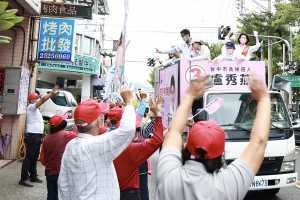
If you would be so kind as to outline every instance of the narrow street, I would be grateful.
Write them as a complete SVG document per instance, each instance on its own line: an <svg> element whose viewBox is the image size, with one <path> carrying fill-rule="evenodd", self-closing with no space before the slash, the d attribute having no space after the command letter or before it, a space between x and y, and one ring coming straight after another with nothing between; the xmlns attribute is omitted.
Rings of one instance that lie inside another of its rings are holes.
<svg viewBox="0 0 300 200"><path fill-rule="evenodd" d="M18 183L20 178L21 168L22 163L17 160L0 169L0 178L1 176L0 188L1 200L17 200L24 199L37 200L41 200L46 199L47 195L46 182L46 178L44 175L44 165L43 167L39 161L37 167L40 177L44 180L42 184L35 183L33 188L29 188L21 186ZM300 183L299 179L300 169L300 152L298 146L298 151L296 168L298 173L298 187L295 186L287 188L282 188L276 196L272 197L267 197L260 192L251 193L246 196L245 200L298 200L300 196ZM156 188L156 175L157 163L159 155L158 151L153 154L151 158L152 174L149 178L149 186L150 200L155 200Z"/></svg>

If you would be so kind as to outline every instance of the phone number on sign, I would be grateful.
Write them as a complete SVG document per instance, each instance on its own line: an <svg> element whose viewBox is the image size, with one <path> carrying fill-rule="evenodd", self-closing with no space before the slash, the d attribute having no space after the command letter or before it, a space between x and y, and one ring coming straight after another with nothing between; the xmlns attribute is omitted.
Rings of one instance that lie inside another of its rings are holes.
<svg viewBox="0 0 300 200"><path fill-rule="evenodd" d="M51 60L70 60L71 58L71 54L65 53L46 53L40 52L38 58L40 60L50 59Z"/></svg>

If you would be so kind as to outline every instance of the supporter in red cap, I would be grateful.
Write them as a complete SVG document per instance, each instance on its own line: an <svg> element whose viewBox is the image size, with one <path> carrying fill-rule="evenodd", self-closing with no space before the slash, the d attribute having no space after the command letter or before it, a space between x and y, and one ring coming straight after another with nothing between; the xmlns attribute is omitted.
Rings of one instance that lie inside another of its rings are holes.
<svg viewBox="0 0 300 200"><path fill-rule="evenodd" d="M155 134L150 138L152 139L147 139L140 143L134 143L134 138L128 147L124 151L121 155L114 160L114 163L118 178L120 188L121 192L121 200L137 200L141 199L140 195L139 184L139 166L145 162L161 145L163 141L163 130L161 114L161 106L165 97L159 95L155 104L151 97L149 104L156 117L155 122L153 133ZM136 121L136 131L135 137L136 139L140 131L140 127L142 123L142 117L137 114Z"/></svg>
<svg viewBox="0 0 300 200"><path fill-rule="evenodd" d="M113 108L109 110L108 116L108 120L109 119L111 123L111 127L110 128L107 132L109 132L116 129L116 124L119 123L117 122L121 120L124 109L122 108L117 107L113 107Z"/></svg>
<svg viewBox="0 0 300 200"><path fill-rule="evenodd" d="M174 199L243 199L247 192L253 180L255 175L258 171L263 160L266 146L268 139L270 123L270 97L267 92L266 85L254 75L251 76L250 87L252 91L252 96L258 103L256 117L250 136L250 140L241 156L230 164L220 171L223 164L222 156L224 152L225 144L225 133L223 129L212 120L206 121L200 121L194 124L188 136L186 145L182 151L182 133L186 124L188 117L190 111L194 100L205 92L206 86L212 79L208 75L192 81L187 91L183 100L178 108L167 133L166 132L165 139L158 163L157 174L157 199L173 200Z"/></svg>
<svg viewBox="0 0 300 200"><path fill-rule="evenodd" d="M27 187L31 187L35 186L30 182L42 183L43 182L38 176L36 168L37 162L38 157L39 157L41 141L44 130L44 125L43 118L38 108L49 99L53 95L57 94L59 86L55 86L51 92L41 98L39 94L33 93L28 97L30 105L27 107L26 118L26 122L27 128L24 141L26 145L26 156L22 163L21 178L19 184Z"/></svg>
<svg viewBox="0 0 300 200"><path fill-rule="evenodd" d="M103 134L109 130L110 120L108 119L108 115L110 108L109 110L109 105L107 103L103 102L99 104L103 111L104 117L104 125L98 134L98 135L102 135Z"/></svg>
<svg viewBox="0 0 300 200"><path fill-rule="evenodd" d="M121 89L121 95L126 105L120 124L119 128L111 132L100 135L98 135L99 131L102 129L104 121L104 115L106 111L100 104L91 99L82 101L75 110L74 115L74 119L79 133L78 137L69 142L65 149L62 160L58 183L58 187L60 199L120 199L120 193L116 173L113 164L113 160L119 156L128 146L134 137L135 129L135 115L133 105L134 98L132 90L127 86L123 86Z"/></svg>
<svg viewBox="0 0 300 200"><path fill-rule="evenodd" d="M66 120L67 116L63 116L56 114L51 117L49 122L50 124L50 133L45 136L42 143L40 159L41 163L45 166L45 174L47 182L47 188L48 192L47 199L58 200L58 194L57 185L58 177L60 169L62 155L66 146L69 141L79 136L73 132L65 131L67 124Z"/></svg>
<svg viewBox="0 0 300 200"><path fill-rule="evenodd" d="M116 106L115 103L111 103L109 104L110 108L112 108Z"/></svg>

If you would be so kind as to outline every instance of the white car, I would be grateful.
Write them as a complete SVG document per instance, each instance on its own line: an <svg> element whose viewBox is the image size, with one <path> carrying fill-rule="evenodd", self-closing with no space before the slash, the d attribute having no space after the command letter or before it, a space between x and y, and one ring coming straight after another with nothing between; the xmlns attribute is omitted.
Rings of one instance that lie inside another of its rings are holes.
<svg viewBox="0 0 300 200"><path fill-rule="evenodd" d="M39 108L42 115L45 120L49 120L53 115L57 114L69 117L65 120L67 121L67 125L66 129L68 130L72 130L74 125L74 111L77 106L77 103L74 97L70 92L62 90L58 90L60 92L54 95ZM37 88L36 89L40 94L42 96L49 94L52 90L53 89Z"/></svg>

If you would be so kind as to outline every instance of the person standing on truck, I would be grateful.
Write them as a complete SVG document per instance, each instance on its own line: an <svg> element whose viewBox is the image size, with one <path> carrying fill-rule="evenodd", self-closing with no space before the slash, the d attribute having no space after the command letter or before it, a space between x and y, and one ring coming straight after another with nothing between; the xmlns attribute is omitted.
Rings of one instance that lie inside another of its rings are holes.
<svg viewBox="0 0 300 200"><path fill-rule="evenodd" d="M194 60L211 60L211 57L209 48L205 45L203 45L200 39L201 38L194 38L192 44L193 42L192 47L191 58L189 60L193 61Z"/></svg>
<svg viewBox="0 0 300 200"><path fill-rule="evenodd" d="M157 70L163 67L166 67L172 65L177 61L181 59L181 53L179 52L177 52L173 54L174 56L167 61L162 64L155 67L154 70Z"/></svg>
<svg viewBox="0 0 300 200"><path fill-rule="evenodd" d="M42 115L39 110L39 107L46 102L49 98L58 93L59 86L55 86L51 92L41 98L39 94L35 93L30 94L28 98L30 104L27 108L26 117L27 130L26 132L24 141L26 145L26 156L22 164L21 175L21 179L18 184L28 187L33 187L32 182L40 183L44 182L38 177L36 166L37 166L37 160L39 156L40 152L40 148L42 141L42 135L44 131L44 124Z"/></svg>
<svg viewBox="0 0 300 200"><path fill-rule="evenodd" d="M243 61L245 60L245 56L243 56L240 52L235 49L235 44L232 42L227 42L226 45L226 51L224 52L222 52L222 54L215 58L212 62L217 63L215 62L224 61L237 61L235 60Z"/></svg>
<svg viewBox="0 0 300 200"><path fill-rule="evenodd" d="M223 129L212 120L206 121L200 121L195 123L189 133L186 143L182 151L182 134L191 108L194 100L205 92L208 83L211 81L210 75L207 75L192 81L173 119L165 138L158 162L157 175L157 200L190 199L198 199L215 200L228 199L232 200L239 199L243 199L260 167L264 158L264 154L268 139L270 127L270 119L271 101L265 84L255 76L251 76L250 85L252 92L252 96L258 103L255 121L250 135L250 139L249 143L239 158L234 161L221 171L219 170L223 165L222 155L224 154L225 144L225 133Z"/></svg>
<svg viewBox="0 0 300 200"><path fill-rule="evenodd" d="M251 59L251 55L259 49L261 44L260 43L258 37L258 33L257 31L253 31L254 35L256 39L256 44L253 46L247 46L246 44L250 42L250 38L249 38L248 34L244 33L241 33L238 38L237 40L239 44L240 45L236 45L236 50L240 52L244 57L245 55L245 60L249 60ZM233 35L232 34L231 30L225 38L225 41L226 43L230 41L229 39L229 35ZM222 48L222 51L225 51L225 48Z"/></svg>
<svg viewBox="0 0 300 200"><path fill-rule="evenodd" d="M187 59L191 58L192 44L192 38L190 36L190 31L187 29L183 29L180 33L183 41L184 41L183 43L175 47L170 50L161 51L156 48L156 53L169 54L179 52L183 54L183 58L186 59Z"/></svg>

